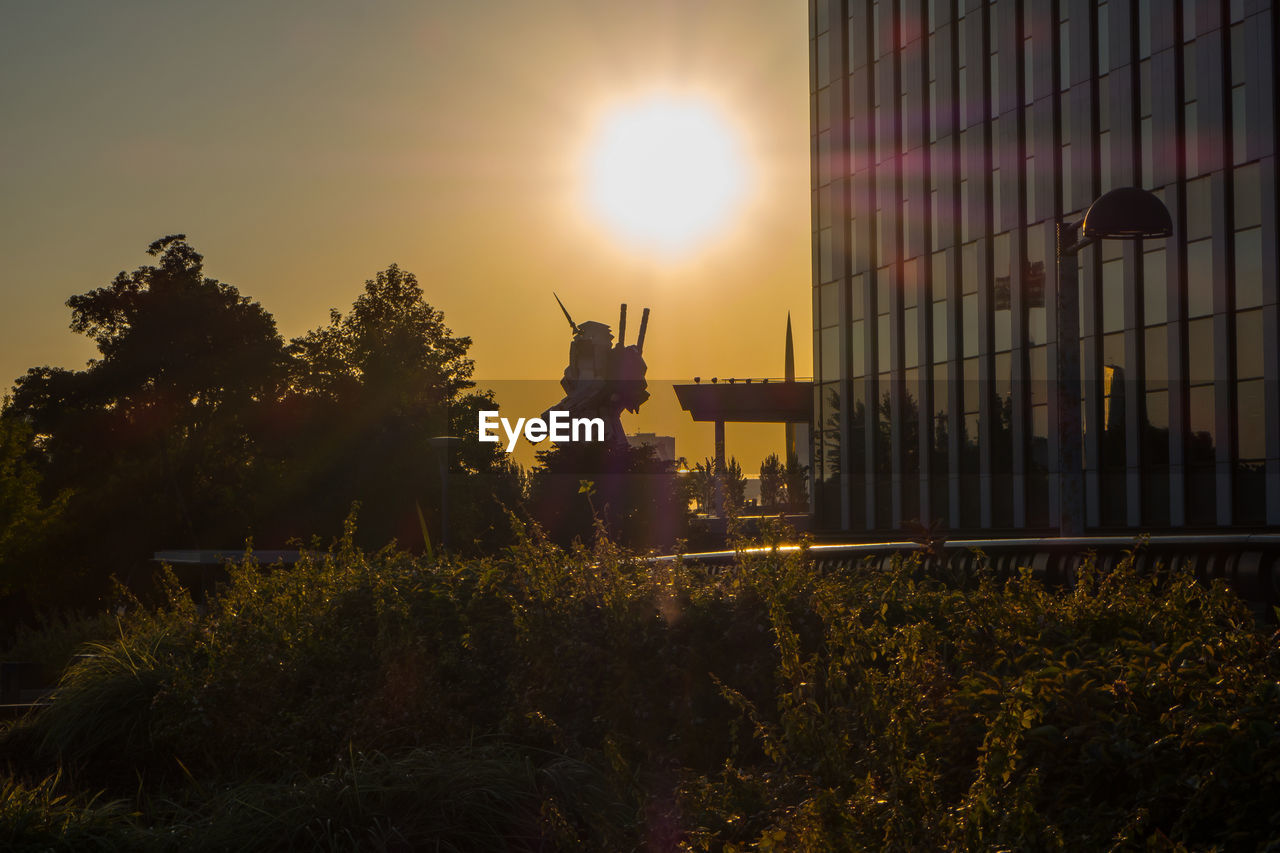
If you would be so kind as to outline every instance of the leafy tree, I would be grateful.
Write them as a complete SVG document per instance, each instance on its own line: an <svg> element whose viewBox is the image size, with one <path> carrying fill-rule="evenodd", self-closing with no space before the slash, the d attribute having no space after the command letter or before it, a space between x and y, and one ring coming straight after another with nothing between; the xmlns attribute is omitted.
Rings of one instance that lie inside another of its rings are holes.
<svg viewBox="0 0 1280 853"><path fill-rule="evenodd" d="M669 548L688 531L690 493L674 463L657 458L653 448L601 443L558 444L537 453L538 465L530 474L527 511L552 540L566 546L576 540L590 542L601 525L610 538L635 549Z"/></svg>
<svg viewBox="0 0 1280 853"><path fill-rule="evenodd" d="M282 473L274 503L286 510L277 516L273 529L301 537L323 530L338 531L352 501L361 502L361 537L378 546L393 538L406 546L423 544L418 507L434 519L439 519L442 462L450 473L450 521L454 545L507 535L504 508L520 502L519 472L494 445L479 443L475 428L478 410L497 408L490 394L473 391L474 361L466 356L472 339L452 334L441 311L429 304L415 276L393 264L369 280L347 314L331 309L329 323L290 341L289 395L281 404L281 424L274 453ZM462 438L445 460L430 439L445 434Z"/></svg>
<svg viewBox="0 0 1280 853"><path fill-rule="evenodd" d="M67 533L48 547L98 580L82 586L86 594L99 590L109 572L126 573L158 548L207 543L240 543L251 530L260 469L250 428L264 403L276 398L285 376L285 352L271 315L232 286L203 275L203 258L179 234L153 242L147 252L158 261L118 275L109 285L69 298L72 330L92 338L100 354L83 370L37 367L18 380L6 412L31 424L41 456L45 498L74 488L67 507Z"/></svg>
<svg viewBox="0 0 1280 853"><path fill-rule="evenodd" d="M703 511L714 512L715 494L718 485L724 489L725 512L735 516L745 503L746 478L736 458L730 458L723 467L715 459L707 458L701 463L697 463L692 471L694 496Z"/></svg>
<svg viewBox="0 0 1280 853"><path fill-rule="evenodd" d="M131 274L122 272L108 286L69 298L67 304L73 311L72 330L92 338L103 357L90 365L99 398L136 405L171 407L175 415L199 411L202 416L219 407L274 397L283 375L282 343L271 315L232 286L203 276L203 259L179 233L157 240L148 247L148 254L159 259L158 266L143 266Z"/></svg>
<svg viewBox="0 0 1280 853"><path fill-rule="evenodd" d="M35 454L30 427L20 419L10 416L0 416L0 601L21 594L28 598L38 597L40 587L49 588L50 570L56 571L58 567L37 565L39 545L57 528L69 496L64 493L47 502L41 495L42 478L35 464Z"/></svg>
<svg viewBox="0 0 1280 853"><path fill-rule="evenodd" d="M724 483L726 507L726 512L732 515L737 513L745 504L746 478L739 462L732 456L723 467L719 474Z"/></svg>
<svg viewBox="0 0 1280 853"><path fill-rule="evenodd" d="M696 463L690 474L694 497L700 512L711 512L713 508L716 488L715 461L710 458L705 458L703 462Z"/></svg>
<svg viewBox="0 0 1280 853"><path fill-rule="evenodd" d="M801 465L796 455L793 453L788 455L786 464L782 471L782 477L786 503L794 511L802 511L808 507L808 487L809 471L808 466Z"/></svg>
<svg viewBox="0 0 1280 853"><path fill-rule="evenodd" d="M428 304L415 276L392 265L369 280L345 317L335 309L330 311L330 323L290 342L295 389L303 393L336 396L355 391L368 401L401 413L418 410L420 406L439 407L456 399L461 392L472 387L473 360L465 356L471 344L470 337L455 337L444 322L444 313Z"/></svg>
<svg viewBox="0 0 1280 853"><path fill-rule="evenodd" d="M783 475L783 467L777 454L770 454L763 462L760 469L760 479L761 505L767 507L772 507L781 503L785 492L785 483Z"/></svg>

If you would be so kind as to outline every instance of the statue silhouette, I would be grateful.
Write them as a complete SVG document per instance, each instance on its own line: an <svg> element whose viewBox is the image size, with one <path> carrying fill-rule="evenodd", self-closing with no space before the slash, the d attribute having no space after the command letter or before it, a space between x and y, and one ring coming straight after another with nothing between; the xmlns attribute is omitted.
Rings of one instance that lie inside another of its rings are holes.
<svg viewBox="0 0 1280 853"><path fill-rule="evenodd" d="M644 309L636 345L625 345L627 305L621 304L618 342L614 345L612 331L607 324L591 321L576 324L559 298L555 297L574 334L569 351L569 363L560 382L566 396L553 409L569 412L572 418L601 418L605 425L605 441L614 444L626 444L626 436L619 419L623 410L635 413L649 397L645 378L647 370L642 354L649 314L649 308Z"/></svg>

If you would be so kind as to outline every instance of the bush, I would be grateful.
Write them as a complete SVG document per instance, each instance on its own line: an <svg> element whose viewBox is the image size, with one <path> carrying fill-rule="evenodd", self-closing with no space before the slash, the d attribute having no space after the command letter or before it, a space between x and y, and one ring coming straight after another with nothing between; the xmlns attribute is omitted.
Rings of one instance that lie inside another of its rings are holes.
<svg viewBox="0 0 1280 853"><path fill-rule="evenodd" d="M1093 849L1099 847L1255 847L1279 832L1270 804L1280 792L1280 653L1231 593L1177 573L1140 577L1129 560L1106 574L1086 565L1073 591L1049 591L1025 573L1005 578L986 570L946 577L914 561L820 573L801 555L753 554L720 571L640 561L606 541L563 553L529 535L499 558L426 562L390 550L368 555L346 538L333 552L281 569L244 561L202 611L171 582L166 606L126 613L117 640L67 672L51 707L0 735L0 750L23 808L0 811L0 837L47 838L52 827L108 829L117 847L416 847L439 841L442 849Z"/></svg>
<svg viewBox="0 0 1280 853"><path fill-rule="evenodd" d="M1257 844L1280 831L1272 802L1280 782L1280 743L1273 721L1280 719L1280 661L1274 640L1257 631L1243 604L1222 586L1205 590L1189 576L1141 577L1128 559L1107 575L1087 564L1072 592L1049 592L1026 572L1005 581L984 570L957 585L923 571L918 562L897 562L891 572L860 570L815 581L803 594L774 600L770 617L780 656L777 700L765 708L727 691L751 721L769 760L743 766L730 760L716 777L694 779L684 790L701 829L692 836L694 849L717 849L721 841L789 849L1082 849Z"/></svg>

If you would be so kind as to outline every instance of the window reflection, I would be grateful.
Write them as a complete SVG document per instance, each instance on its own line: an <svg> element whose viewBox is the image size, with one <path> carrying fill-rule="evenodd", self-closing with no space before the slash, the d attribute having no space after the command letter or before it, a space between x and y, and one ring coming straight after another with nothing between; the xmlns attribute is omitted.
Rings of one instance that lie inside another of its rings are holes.
<svg viewBox="0 0 1280 853"><path fill-rule="evenodd" d="M1251 308L1261 305L1263 298L1262 275L1262 247L1261 228L1255 227L1235 233L1235 292L1237 308Z"/></svg>
<svg viewBox="0 0 1280 853"><path fill-rule="evenodd" d="M840 329L835 328L821 330L820 337L821 360L820 367L820 379L825 382L837 380L841 377L839 355L839 339Z"/></svg>
<svg viewBox="0 0 1280 853"><path fill-rule="evenodd" d="M1191 387L1189 396L1190 424L1193 450L1189 455L1189 463L1213 463L1212 449L1215 443L1217 413L1214 406L1214 388L1210 385Z"/></svg>
<svg viewBox="0 0 1280 853"><path fill-rule="evenodd" d="M1258 164L1254 163L1236 168L1233 174L1234 200L1234 228L1241 229L1261 225L1261 181Z"/></svg>
<svg viewBox="0 0 1280 853"><path fill-rule="evenodd" d="M1214 389L1212 384L1190 388L1189 405L1191 420L1191 432L1187 444L1187 518L1190 523L1198 525L1210 525L1216 520L1215 443L1216 418Z"/></svg>
<svg viewBox="0 0 1280 853"><path fill-rule="evenodd" d="M1213 265L1212 242L1209 238L1187 244L1187 305L1188 317L1204 316L1213 312Z"/></svg>
<svg viewBox="0 0 1280 853"><path fill-rule="evenodd" d="M1238 456L1247 459L1262 459L1266 454L1265 388L1263 379L1254 379L1240 382L1237 387L1238 417Z"/></svg>
<svg viewBox="0 0 1280 853"><path fill-rule="evenodd" d="M820 288L819 322L822 328L836 325L839 318L837 306L838 301L837 284L827 284Z"/></svg>
<svg viewBox="0 0 1280 853"><path fill-rule="evenodd" d="M1214 378L1213 319L1208 317L1192 321L1187 324L1188 340L1188 381L1193 385L1212 382Z"/></svg>
<svg viewBox="0 0 1280 853"><path fill-rule="evenodd" d="M978 299L976 294L969 294L964 296L962 302L963 320L962 333L963 355L969 357L977 355L979 344Z"/></svg>
<svg viewBox="0 0 1280 853"><path fill-rule="evenodd" d="M865 322L860 320L852 323L851 346L852 375L857 378L866 375L866 359Z"/></svg>
<svg viewBox="0 0 1280 853"><path fill-rule="evenodd" d="M913 368L919 365L919 328L918 309L913 307L903 312L903 327L904 367Z"/></svg>
<svg viewBox="0 0 1280 853"><path fill-rule="evenodd" d="M877 334L878 356L877 370L887 371L890 367L891 340L890 335L890 315L884 314L878 317Z"/></svg>
<svg viewBox="0 0 1280 853"><path fill-rule="evenodd" d="M1167 304L1169 285L1166 268L1165 250L1163 248L1144 253L1143 265L1144 321L1149 325L1167 322Z"/></svg>
<svg viewBox="0 0 1280 853"><path fill-rule="evenodd" d="M945 361L948 356L948 340L947 307L945 302L940 301L933 303L932 331L933 337L933 359L935 363Z"/></svg>
<svg viewBox="0 0 1280 853"><path fill-rule="evenodd" d="M1186 239L1192 242L1212 235L1212 204L1211 181L1209 176L1186 182Z"/></svg>
<svg viewBox="0 0 1280 853"><path fill-rule="evenodd" d="M1238 313L1236 317L1236 362L1237 378L1242 379L1262 377L1264 373L1263 340L1263 315L1261 310L1253 310Z"/></svg>
<svg viewBox="0 0 1280 853"><path fill-rule="evenodd" d="M1114 332L1124 328L1124 307L1125 279L1123 258L1105 262L1102 266L1102 326L1104 332ZM1115 243L1119 241L1109 241Z"/></svg>
<svg viewBox="0 0 1280 853"><path fill-rule="evenodd" d="M1166 326L1154 326L1146 329L1144 334L1145 374L1146 388L1150 391L1166 389L1168 385L1169 374L1168 365L1168 331Z"/></svg>
<svg viewBox="0 0 1280 853"><path fill-rule="evenodd" d="M1145 407L1146 421L1143 428L1142 443L1143 464L1142 487L1142 518L1144 523L1154 525L1168 524L1170 503L1168 455L1169 449L1168 410L1169 403L1167 390L1146 394Z"/></svg>

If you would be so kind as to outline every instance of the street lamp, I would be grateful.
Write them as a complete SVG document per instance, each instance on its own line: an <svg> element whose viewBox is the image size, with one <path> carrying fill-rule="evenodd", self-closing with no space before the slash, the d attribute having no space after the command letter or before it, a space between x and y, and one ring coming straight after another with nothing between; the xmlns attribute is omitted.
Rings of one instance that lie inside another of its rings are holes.
<svg viewBox="0 0 1280 853"><path fill-rule="evenodd" d="M1170 214L1161 200L1149 192L1132 186L1111 190L1093 202L1080 223L1057 222L1056 229L1058 282L1056 311L1057 325L1057 383L1059 458L1059 535L1078 536L1083 532L1084 511L1081 435L1081 382L1079 353L1078 254L1081 249L1101 239L1124 239L1167 238L1173 231ZM1084 232L1081 240L1077 235L1077 228Z"/></svg>

